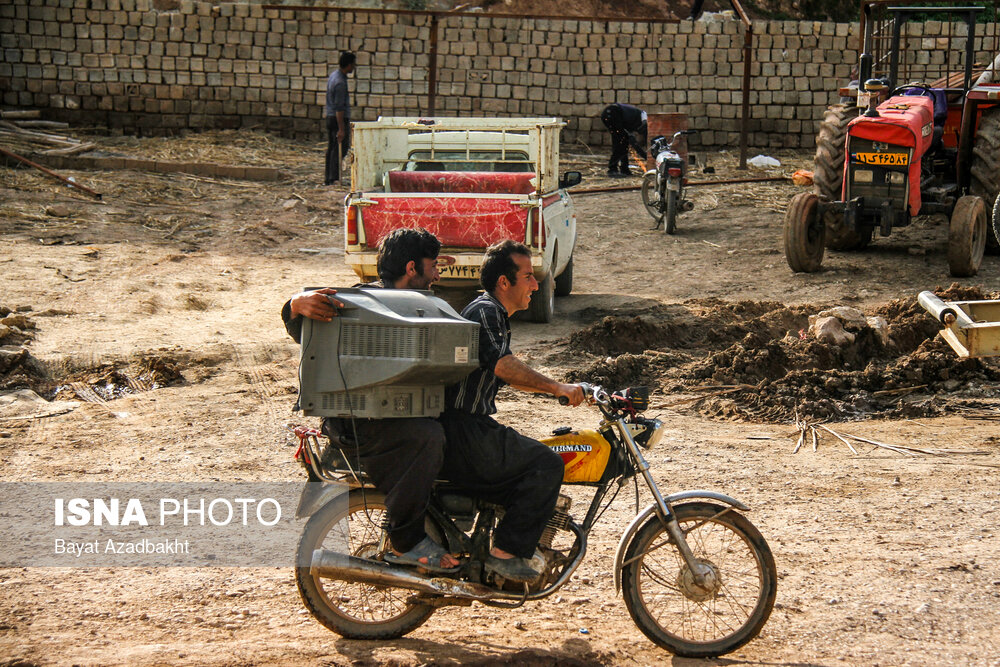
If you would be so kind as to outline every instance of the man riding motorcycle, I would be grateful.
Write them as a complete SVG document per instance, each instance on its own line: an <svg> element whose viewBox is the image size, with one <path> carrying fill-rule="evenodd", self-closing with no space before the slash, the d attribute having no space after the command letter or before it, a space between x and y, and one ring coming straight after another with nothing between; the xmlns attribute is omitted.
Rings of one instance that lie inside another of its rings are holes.
<svg viewBox="0 0 1000 667"><path fill-rule="evenodd" d="M421 567L434 572L449 573L458 571L458 561L424 532L425 517L433 483L442 466L445 443L444 431L440 423L431 418L347 419L325 418L322 431L334 442L344 442L344 452L362 467L385 497L392 553L386 554L386 560L402 565ZM422 229L397 229L384 238L379 247L377 265L380 281L360 287L428 290L439 278L437 259L441 245L434 235ZM300 343L303 317L330 322L343 304L335 300L336 289L326 288L301 292L283 305L282 318L291 337Z"/></svg>

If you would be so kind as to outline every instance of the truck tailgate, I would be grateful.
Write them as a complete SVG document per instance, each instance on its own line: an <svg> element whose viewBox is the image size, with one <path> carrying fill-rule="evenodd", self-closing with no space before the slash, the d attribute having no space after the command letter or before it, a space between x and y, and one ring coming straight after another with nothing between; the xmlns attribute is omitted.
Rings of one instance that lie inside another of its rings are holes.
<svg viewBox="0 0 1000 667"><path fill-rule="evenodd" d="M436 236L444 247L471 248L485 248L496 242L508 239L525 242L527 210L515 196L498 198L485 197L413 196L381 196L377 194L366 194L365 198L372 203L362 207L361 216L367 247L374 247L393 230L399 228L424 228Z"/></svg>

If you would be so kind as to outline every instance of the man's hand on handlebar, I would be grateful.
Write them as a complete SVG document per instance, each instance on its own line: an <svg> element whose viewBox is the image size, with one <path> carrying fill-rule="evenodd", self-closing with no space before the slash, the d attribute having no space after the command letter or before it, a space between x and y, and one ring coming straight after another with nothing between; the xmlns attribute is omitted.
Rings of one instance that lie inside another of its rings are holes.
<svg viewBox="0 0 1000 667"><path fill-rule="evenodd" d="M581 386L577 384L564 384L560 383L557 388L555 394L561 404L567 404L572 406L576 406L583 402L586 398L585 392Z"/></svg>
<svg viewBox="0 0 1000 667"><path fill-rule="evenodd" d="M331 298L337 291L331 288L325 288L318 290L302 292L291 298L291 315L296 316L303 316L316 320L329 322L336 314L336 309L343 307L342 303Z"/></svg>

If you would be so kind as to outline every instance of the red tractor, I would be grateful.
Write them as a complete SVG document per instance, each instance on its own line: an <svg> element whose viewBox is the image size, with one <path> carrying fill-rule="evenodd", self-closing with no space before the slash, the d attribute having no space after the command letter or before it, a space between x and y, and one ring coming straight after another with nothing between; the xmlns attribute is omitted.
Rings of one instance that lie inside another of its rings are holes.
<svg viewBox="0 0 1000 667"><path fill-rule="evenodd" d="M952 276L972 276L978 272L986 248L1000 249L1000 103L1000 62L995 8L943 6L924 7L898 6L901 0L863 0L861 22L863 40L858 69L860 85L841 89L842 97L857 97L857 102L829 107L817 137L814 178L816 192L796 195L790 202L784 222L784 253L793 272L816 272L821 266L824 250L854 250L866 247L877 233L887 237L893 228L909 225L915 216L939 213L949 216L948 261ZM976 34L985 25L992 34ZM981 23L987 16L993 23Z"/></svg>

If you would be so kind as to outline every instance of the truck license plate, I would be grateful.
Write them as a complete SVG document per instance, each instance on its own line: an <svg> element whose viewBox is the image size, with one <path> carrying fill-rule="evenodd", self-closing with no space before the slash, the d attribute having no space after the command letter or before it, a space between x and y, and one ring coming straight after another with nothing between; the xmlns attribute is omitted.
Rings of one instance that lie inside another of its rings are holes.
<svg viewBox="0 0 1000 667"><path fill-rule="evenodd" d="M452 264L448 266L438 266L440 279L463 279L478 280L480 273L480 266L472 266Z"/></svg>
<svg viewBox="0 0 1000 667"><path fill-rule="evenodd" d="M860 152L853 154L854 161L866 164L875 165L900 166L908 166L908 153L866 153Z"/></svg>

